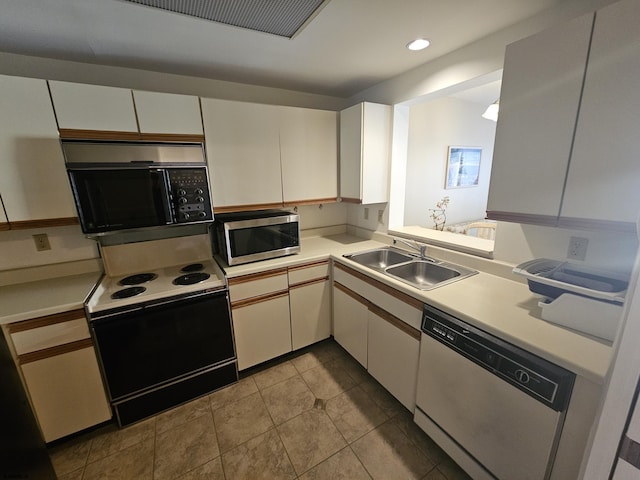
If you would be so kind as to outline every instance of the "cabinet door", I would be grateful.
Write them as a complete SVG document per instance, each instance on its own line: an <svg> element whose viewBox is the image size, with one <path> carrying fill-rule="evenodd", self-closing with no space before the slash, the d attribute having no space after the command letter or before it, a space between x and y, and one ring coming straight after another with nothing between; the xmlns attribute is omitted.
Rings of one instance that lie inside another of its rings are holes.
<svg viewBox="0 0 640 480"><path fill-rule="evenodd" d="M330 337L331 331L331 293L329 280L322 279L316 282L291 287L289 292L290 298L291 324L292 348L296 350Z"/></svg>
<svg viewBox="0 0 640 480"><path fill-rule="evenodd" d="M632 0L622 0L597 11L579 118L576 130L575 144L569 170L561 217L627 222L635 224L640 209L640 136L636 133L640 122L640 43L640 3Z"/></svg>
<svg viewBox="0 0 640 480"><path fill-rule="evenodd" d="M202 121L198 96L194 96L153 92L134 90L133 93L140 132L145 133L203 135Z"/></svg>
<svg viewBox="0 0 640 480"><path fill-rule="evenodd" d="M340 116L340 195L344 201L367 204L374 203L388 202L388 177L390 158L391 106L369 103L362 103L341 111Z"/></svg>
<svg viewBox="0 0 640 480"><path fill-rule="evenodd" d="M1 194L0 196L0 231L9 229L9 226L5 211L4 203L3 202Z"/></svg>
<svg viewBox="0 0 640 480"><path fill-rule="evenodd" d="M556 225L558 216L580 99L580 93L586 63L593 16L589 14L509 45L506 50L500 102L500 110L496 133L492 171L487 209L489 218L509 220L504 214L521 214L538 217L535 223ZM513 221L526 221L521 216Z"/></svg>
<svg viewBox="0 0 640 480"><path fill-rule="evenodd" d="M335 201L337 196L337 112L291 107L280 107L280 139L283 191L283 201L290 204L329 201Z"/></svg>
<svg viewBox="0 0 640 480"><path fill-rule="evenodd" d="M71 129L109 131L138 132L135 110L131 90L122 88L55 81L49 81L51 95L56 113L58 124L61 129Z"/></svg>
<svg viewBox="0 0 640 480"><path fill-rule="evenodd" d="M111 411L107 402L93 346L80 349L22 364L21 368L33 406L45 440L49 442L111 419Z"/></svg>
<svg viewBox="0 0 640 480"><path fill-rule="evenodd" d="M263 299L232 307L232 312L235 340L238 362L238 369L242 370L277 357L292 350L291 343L291 333L289 309L289 298L286 291Z"/></svg>
<svg viewBox="0 0 640 480"><path fill-rule="evenodd" d="M368 371L375 378L395 397L408 409L413 412L415 408L415 403L420 340L420 332L407 325L403 322L380 309L373 307L369 310L368 323Z"/></svg>
<svg viewBox="0 0 640 480"><path fill-rule="evenodd" d="M334 320L333 331L335 340L357 360L362 365L367 368L368 305L366 300L339 284L334 283L333 294L333 316Z"/></svg>
<svg viewBox="0 0 640 480"><path fill-rule="evenodd" d="M282 188L278 126L279 114L276 106L212 99L202 99L202 110L214 206L219 212L221 206L229 209L271 207L282 206Z"/></svg>
<svg viewBox="0 0 640 480"><path fill-rule="evenodd" d="M0 191L8 220L14 222L48 219L63 219L77 216L60 146L57 128L46 81L37 79L24 78L0 75Z"/></svg>

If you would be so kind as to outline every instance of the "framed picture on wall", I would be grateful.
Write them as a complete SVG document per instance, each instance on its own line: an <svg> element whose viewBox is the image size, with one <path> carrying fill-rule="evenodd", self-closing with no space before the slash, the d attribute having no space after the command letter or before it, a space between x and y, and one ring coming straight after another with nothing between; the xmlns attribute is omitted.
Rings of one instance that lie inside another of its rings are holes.
<svg viewBox="0 0 640 480"><path fill-rule="evenodd" d="M482 153L482 148L476 147L449 146L448 151L446 175L445 188L448 189L477 186L479 182L480 165Z"/></svg>

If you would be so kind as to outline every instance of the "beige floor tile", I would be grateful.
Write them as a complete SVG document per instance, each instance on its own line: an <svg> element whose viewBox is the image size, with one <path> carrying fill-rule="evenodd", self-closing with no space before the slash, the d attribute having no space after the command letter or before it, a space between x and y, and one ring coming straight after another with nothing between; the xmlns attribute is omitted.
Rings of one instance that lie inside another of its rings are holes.
<svg viewBox="0 0 640 480"><path fill-rule="evenodd" d="M276 426L294 417L307 410L314 407L315 397L301 377L296 374L296 376L265 389L262 393L263 400Z"/></svg>
<svg viewBox="0 0 640 480"><path fill-rule="evenodd" d="M290 459L297 473L301 474L308 470L343 448L346 444L343 438L324 411L317 409L307 411L277 427Z"/></svg>
<svg viewBox="0 0 640 480"><path fill-rule="evenodd" d="M114 425L96 437L93 441L88 461L90 463L106 457L118 452L131 446L153 438L155 434L155 426L156 418L152 417L139 423L119 429Z"/></svg>
<svg viewBox="0 0 640 480"><path fill-rule="evenodd" d="M257 392L214 411L214 419L218 436L221 451L225 452L254 437L265 432L273 427L273 423L260 394Z"/></svg>
<svg viewBox="0 0 640 480"><path fill-rule="evenodd" d="M321 364L320 366L304 371L301 375L315 396L320 399L329 399L356 385L354 381L345 371L334 369L330 369L325 365Z"/></svg>
<svg viewBox="0 0 640 480"><path fill-rule="evenodd" d="M437 469L439 468L434 468L421 480L449 480Z"/></svg>
<svg viewBox="0 0 640 480"><path fill-rule="evenodd" d="M323 363L325 363L340 355L348 355L346 351L336 342L332 339L329 339L310 346L309 351L314 353L315 356Z"/></svg>
<svg viewBox="0 0 640 480"><path fill-rule="evenodd" d="M294 366L290 361L285 361L285 362L258 373L256 373L253 377L258 388L262 390L294 376L298 374L298 372Z"/></svg>
<svg viewBox="0 0 640 480"><path fill-rule="evenodd" d="M153 477L153 459L154 439L149 439L142 442L137 443L114 454L87 465L83 478L85 480L129 480L133 479L140 480L151 480Z"/></svg>
<svg viewBox="0 0 640 480"><path fill-rule="evenodd" d="M49 449L49 453L52 464L56 473L59 477L83 468L86 464L89 456L92 440L91 438L78 438Z"/></svg>
<svg viewBox="0 0 640 480"><path fill-rule="evenodd" d="M428 458L405 436L396 425L391 422L386 422L350 445L352 449L374 480L385 480L393 478L395 480L408 480L421 479L436 465Z"/></svg>
<svg viewBox="0 0 640 480"><path fill-rule="evenodd" d="M319 366L322 365L321 357L315 352L310 351L294 358L291 361L299 373L302 373L306 371Z"/></svg>
<svg viewBox="0 0 640 480"><path fill-rule="evenodd" d="M361 383L360 386L373 400L390 418L407 411L408 410L371 376L369 379Z"/></svg>
<svg viewBox="0 0 640 480"><path fill-rule="evenodd" d="M211 408L208 396L205 396L170 410L161 414L156 417L156 434L162 433L175 427L188 422L198 417L211 413Z"/></svg>
<svg viewBox="0 0 640 480"><path fill-rule="evenodd" d="M348 446L329 458L299 477L300 480L370 480L371 478L368 474L363 466Z"/></svg>
<svg viewBox="0 0 640 480"><path fill-rule="evenodd" d="M442 473L447 480L472 480L451 458L447 457L444 461L437 465L437 469Z"/></svg>
<svg viewBox="0 0 640 480"><path fill-rule="evenodd" d="M329 369L335 370L336 369L346 372L354 381L357 384L370 380L371 377L365 368L357 361L347 354L345 353L335 357L327 364Z"/></svg>
<svg viewBox="0 0 640 480"><path fill-rule="evenodd" d="M57 476L58 480L81 480L84 472L84 468L80 468L80 469L74 471L70 473L61 476Z"/></svg>
<svg viewBox="0 0 640 480"><path fill-rule="evenodd" d="M156 439L154 469L154 480L172 479L210 461L219 456L219 449L215 430L212 415L209 413L157 435Z"/></svg>
<svg viewBox="0 0 640 480"><path fill-rule="evenodd" d="M414 423L412 414L407 409L405 411L394 417L392 421L420 450L436 464L438 464L449 458L447 454L425 433Z"/></svg>
<svg viewBox="0 0 640 480"><path fill-rule="evenodd" d="M258 391L256 384L253 378L249 377L250 378L243 379L236 383L221 389L209 395L212 410L220 408L228 404L246 397Z"/></svg>
<svg viewBox="0 0 640 480"><path fill-rule="evenodd" d="M213 460L177 478L176 480L225 480L225 477L222 465L221 458L218 457Z"/></svg>
<svg viewBox="0 0 640 480"><path fill-rule="evenodd" d="M350 443L381 424L388 419L387 415L383 412L371 398L359 387L355 387L329 400L326 405L326 411L338 429L346 440Z"/></svg>
<svg viewBox="0 0 640 480"><path fill-rule="evenodd" d="M284 480L296 478L296 474L277 431L273 429L246 442L223 454L222 458L227 480Z"/></svg>

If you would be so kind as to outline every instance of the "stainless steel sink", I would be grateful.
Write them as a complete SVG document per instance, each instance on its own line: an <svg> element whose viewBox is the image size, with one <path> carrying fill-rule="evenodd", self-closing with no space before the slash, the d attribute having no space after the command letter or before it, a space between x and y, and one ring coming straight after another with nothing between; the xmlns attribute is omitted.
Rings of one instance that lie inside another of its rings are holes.
<svg viewBox="0 0 640 480"><path fill-rule="evenodd" d="M402 253L396 250L389 248L378 249L362 252L349 255L345 255L345 257L362 265L378 270L383 270L390 266L408 262L414 259L412 255Z"/></svg>
<svg viewBox="0 0 640 480"><path fill-rule="evenodd" d="M377 271L422 290L428 290L463 279L477 273L477 271L448 262L444 262L429 258L420 257L388 247L345 255L344 257L366 267Z"/></svg>

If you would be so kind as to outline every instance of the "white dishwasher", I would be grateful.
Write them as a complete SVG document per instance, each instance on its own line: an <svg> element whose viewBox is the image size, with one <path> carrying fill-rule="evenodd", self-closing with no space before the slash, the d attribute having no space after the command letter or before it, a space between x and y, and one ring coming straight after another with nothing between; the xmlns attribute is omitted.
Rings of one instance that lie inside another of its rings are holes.
<svg viewBox="0 0 640 480"><path fill-rule="evenodd" d="M484 332L428 305L424 305L415 422L475 479L526 480L549 479L575 375L570 372Z"/></svg>

